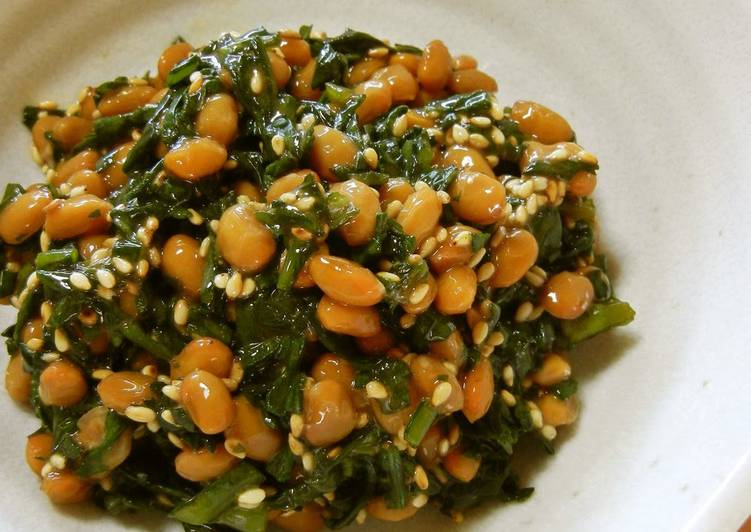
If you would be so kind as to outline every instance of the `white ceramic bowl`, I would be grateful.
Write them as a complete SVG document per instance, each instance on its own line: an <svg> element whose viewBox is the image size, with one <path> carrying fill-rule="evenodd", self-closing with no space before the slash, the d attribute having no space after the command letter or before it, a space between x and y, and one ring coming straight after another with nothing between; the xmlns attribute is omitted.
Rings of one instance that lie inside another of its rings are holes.
<svg viewBox="0 0 751 532"><path fill-rule="evenodd" d="M353 3L278 0L274 2L147 1L2 1L0 41L3 56L0 83L0 184L38 180L40 174L29 158L29 138L19 119L23 104L48 99L69 103L83 85L152 69L159 51L177 34L198 45L228 30L245 30L262 24L272 29L310 23L332 34L349 26L397 41L421 44L440 36L454 53L471 53L498 79L503 103L526 97L546 103L571 120L581 143L600 157L601 169L597 193L604 248L610 253L618 293L638 310L634 325L592 341L573 355L584 407L579 423L560 440L556 457L539 463L529 480L538 490L525 504L490 507L469 515L462 527L475 530L733 530L751 510L749 354L751 342L748 271L751 186L750 129L751 18L747 1L555 2L536 0L522 2L381 0ZM114 520L93 509L60 511L50 506L23 461L24 437L38 427L34 418L2 395L0 530L111 531L125 526L152 530L160 524L135 518ZM403 525L452 528L450 521L434 513ZM2 309L1 326L12 323L11 311Z"/></svg>

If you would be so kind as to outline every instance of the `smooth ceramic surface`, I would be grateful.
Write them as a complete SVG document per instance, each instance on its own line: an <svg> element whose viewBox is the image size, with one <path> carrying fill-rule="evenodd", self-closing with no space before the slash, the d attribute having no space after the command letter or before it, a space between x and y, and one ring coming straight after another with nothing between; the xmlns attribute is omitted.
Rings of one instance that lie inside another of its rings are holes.
<svg viewBox="0 0 751 532"><path fill-rule="evenodd" d="M537 465L529 478L538 491L526 504L486 508L467 517L463 529L537 531L734 530L751 510L749 347L751 343L750 289L744 272L751 259L748 234L751 169L750 9L747 1L529 2L378 1L341 3L305 1L172 2L98 0L94 2L0 1L0 48L2 52L0 84L0 183L37 180L40 176L29 157L29 137L20 122L22 104L47 99L71 102L82 85L152 69L160 50L177 34L198 45L226 30L242 30L261 25L276 29L310 22L331 34L350 26L400 42L422 44L435 37L443 38L454 53L471 53L498 79L503 103L526 97L546 103L570 119L582 144L599 156L602 168L597 192L603 245L611 254L618 293L638 310L633 326L596 339L573 355L584 406L579 424L560 439L558 455ZM33 415L16 407L3 393L0 402L3 429L0 438L0 530L110 531L123 528L156 529L160 522L131 518L114 520L92 509L59 511L50 506L22 459L25 436L37 428ZM431 525L451 529L450 520L434 515L403 524L405 530ZM0 321L3 328L12 321L11 312L3 308Z"/></svg>

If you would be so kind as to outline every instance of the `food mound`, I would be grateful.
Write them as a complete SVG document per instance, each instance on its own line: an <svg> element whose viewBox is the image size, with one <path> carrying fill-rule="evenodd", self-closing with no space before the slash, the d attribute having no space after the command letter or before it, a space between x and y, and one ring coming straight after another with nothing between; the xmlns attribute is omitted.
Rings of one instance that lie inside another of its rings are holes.
<svg viewBox="0 0 751 532"><path fill-rule="evenodd" d="M28 438L26 460L52 503L65 504L92 500L112 514L149 509L164 512L190 530L263 530L269 522L288 531L336 528L371 517L392 522L408 518L430 502L459 521L464 511L486 501L514 501L530 496L510 467L518 445L541 445L550 452L558 431L577 420L578 402L568 352L575 344L634 318L630 306L614 297L604 256L596 252L597 226L592 198L598 158L578 145L570 124L556 112L528 100L503 108L495 98L496 83L470 56L453 56L439 39L419 48L393 44L353 30L331 38L307 28L228 34L200 49L178 39L159 56L157 72L83 88L76 103L63 110L50 101L23 110L44 181L27 187L8 184L0 206L0 298L17 309L17 323L4 331L10 360L5 385L14 401L30 404L42 427Z"/></svg>

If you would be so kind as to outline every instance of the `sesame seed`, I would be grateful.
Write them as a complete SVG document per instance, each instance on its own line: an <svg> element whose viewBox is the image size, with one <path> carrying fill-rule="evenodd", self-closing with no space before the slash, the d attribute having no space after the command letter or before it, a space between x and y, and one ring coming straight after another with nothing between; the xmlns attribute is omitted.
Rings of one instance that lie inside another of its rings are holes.
<svg viewBox="0 0 751 532"><path fill-rule="evenodd" d="M494 155L487 155L485 158L488 163L491 167L496 167L499 163L500 161L498 156Z"/></svg>
<svg viewBox="0 0 751 532"><path fill-rule="evenodd" d="M243 280L241 274L238 272L234 272L229 278L225 290L226 294L229 299L235 299L239 297L242 291L243 285Z"/></svg>
<svg viewBox="0 0 751 532"><path fill-rule="evenodd" d="M544 438L548 440L552 440L556 438L557 434L557 432L556 428L551 425L544 425L541 430L541 433Z"/></svg>
<svg viewBox="0 0 751 532"><path fill-rule="evenodd" d="M364 507L358 511L358 512L355 519L356 523L360 525L364 524L367 518L367 512Z"/></svg>
<svg viewBox="0 0 751 532"><path fill-rule="evenodd" d="M265 491L261 488L252 488L243 492L238 496L237 501L239 507L247 509L253 509L257 507L262 503L266 496Z"/></svg>
<svg viewBox="0 0 751 532"><path fill-rule="evenodd" d="M141 423L147 423L156 419L156 415L155 411L150 408L142 406L128 406L125 410L125 416L134 421Z"/></svg>
<svg viewBox="0 0 751 532"><path fill-rule="evenodd" d="M548 179L545 177L537 176L532 178L534 190L538 192L542 191L546 189L548 185Z"/></svg>
<svg viewBox="0 0 751 532"><path fill-rule="evenodd" d="M140 259L136 266L137 275L142 278L146 277L148 273L149 269L149 262L145 259Z"/></svg>
<svg viewBox="0 0 751 532"><path fill-rule="evenodd" d="M54 343L57 350L62 353L67 352L70 348L70 343L66 334L62 329L56 329L54 333Z"/></svg>
<svg viewBox="0 0 751 532"><path fill-rule="evenodd" d="M96 263L101 262L105 260L110 257L111 253L111 249L107 248L101 248L94 251L91 256L89 260L90 263Z"/></svg>
<svg viewBox="0 0 751 532"><path fill-rule="evenodd" d="M150 432L154 433L158 432L161 428L161 426L157 420L153 420L146 423L146 427Z"/></svg>
<svg viewBox="0 0 751 532"><path fill-rule="evenodd" d="M162 392L165 396L174 401L177 402L180 400L180 387L176 385L172 384L167 384L162 388Z"/></svg>
<svg viewBox="0 0 751 532"><path fill-rule="evenodd" d="M538 204L536 195L532 194L527 200L526 205L526 209L529 215L535 215L538 210Z"/></svg>
<svg viewBox="0 0 751 532"><path fill-rule="evenodd" d="M158 374L158 370L156 366L152 364L148 364L141 369L141 373L144 375L149 376L155 378Z"/></svg>
<svg viewBox="0 0 751 532"><path fill-rule="evenodd" d="M413 498L411 502L412 506L413 506L417 508L421 508L425 506L427 504L428 500L428 496L423 493L419 493Z"/></svg>
<svg viewBox="0 0 751 532"><path fill-rule="evenodd" d="M26 288L30 290L33 290L39 286L39 279L35 270L27 277L26 284Z"/></svg>
<svg viewBox="0 0 751 532"><path fill-rule="evenodd" d="M227 273L221 273L215 275L213 279L213 284L218 288L222 290L226 288L228 282L229 276Z"/></svg>
<svg viewBox="0 0 751 532"><path fill-rule="evenodd" d="M292 414L290 417L290 430L294 437L298 438L302 436L304 426L304 422L302 416L298 414Z"/></svg>
<svg viewBox="0 0 751 532"><path fill-rule="evenodd" d="M436 232L435 237L438 243L442 243L445 242L448 237L448 232L446 228L444 227L440 227L440 229Z"/></svg>
<svg viewBox="0 0 751 532"><path fill-rule="evenodd" d="M393 273L385 271L381 271L376 274L381 280L389 282L397 283L400 281L400 277L397 275Z"/></svg>
<svg viewBox="0 0 751 532"><path fill-rule="evenodd" d="M565 196L567 187L566 183L564 180L560 180L557 185L558 189L558 194L559 198L563 198Z"/></svg>
<svg viewBox="0 0 751 532"><path fill-rule="evenodd" d="M427 474L422 466L418 464L415 467L414 476L414 480L420 490L427 490L429 486L429 480Z"/></svg>
<svg viewBox="0 0 751 532"><path fill-rule="evenodd" d="M86 193L86 187L82 185L71 188L69 193L68 194L69 197L72 198L82 195Z"/></svg>
<svg viewBox="0 0 751 532"><path fill-rule="evenodd" d="M531 302L527 301L521 304L520 304L516 311L514 318L515 322L523 322L527 321L530 315L534 309L534 306Z"/></svg>
<svg viewBox="0 0 751 532"><path fill-rule="evenodd" d="M38 107L41 109L49 111L49 110L53 110L57 109L58 105L55 101L49 100L39 102Z"/></svg>
<svg viewBox="0 0 751 532"><path fill-rule="evenodd" d="M105 368L100 368L95 370L94 370L91 375L93 379L98 380L102 380L104 379L113 373L113 371L109 369Z"/></svg>
<svg viewBox="0 0 751 532"><path fill-rule="evenodd" d="M66 459L63 455L58 453L55 453L50 456L48 460L50 464L54 469L61 470L65 469L66 463Z"/></svg>
<svg viewBox="0 0 751 532"><path fill-rule="evenodd" d="M460 438L461 433L458 425L454 424L451 428L449 432L448 439L450 445L456 445Z"/></svg>
<svg viewBox="0 0 751 532"><path fill-rule="evenodd" d="M271 142L272 149L277 156L281 156L284 152L285 148L285 142L284 138L280 135L277 134L272 137Z"/></svg>
<svg viewBox="0 0 751 532"><path fill-rule="evenodd" d="M509 391L505 389L501 391L501 397L503 401L507 406L512 407L516 405L516 398Z"/></svg>
<svg viewBox="0 0 751 532"><path fill-rule="evenodd" d="M469 135L469 144L473 147L477 149L483 149L488 147L490 143L486 137L481 134L477 133L473 133Z"/></svg>
<svg viewBox="0 0 751 532"><path fill-rule="evenodd" d="M384 385L377 381L371 381L366 384L366 394L368 398L375 399L384 399L388 397L388 392Z"/></svg>
<svg viewBox="0 0 751 532"><path fill-rule="evenodd" d="M479 116L474 116L470 118L470 123L478 127L482 128L487 127L491 125L491 119L485 116L477 115Z"/></svg>
<svg viewBox="0 0 751 532"><path fill-rule="evenodd" d="M100 286L96 288L96 291L97 295L103 299L112 300L114 296L114 291L110 289Z"/></svg>
<svg viewBox="0 0 751 532"><path fill-rule="evenodd" d="M244 447L240 441L236 439L226 439L224 443L224 447L227 452L231 455L242 460L246 458L246 453Z"/></svg>
<svg viewBox="0 0 751 532"><path fill-rule="evenodd" d="M428 256L434 252L436 248L438 243L436 237L428 237L423 243L420 247L419 255L424 258Z"/></svg>
<svg viewBox="0 0 751 532"><path fill-rule="evenodd" d="M443 361L442 364L452 375L456 375L458 373L458 369L456 365L454 363L446 361Z"/></svg>
<svg viewBox="0 0 751 532"><path fill-rule="evenodd" d="M461 246L470 246L472 242L472 233L469 231L463 230L453 237L452 242L454 245Z"/></svg>
<svg viewBox="0 0 751 532"><path fill-rule="evenodd" d="M298 31L294 29L288 28L284 29L283 29L278 32L280 37L290 39L298 39L301 37Z"/></svg>
<svg viewBox="0 0 751 532"><path fill-rule="evenodd" d="M264 82L263 78L259 72L254 69L252 73L251 78L250 86L253 93L257 95L261 93L264 88Z"/></svg>
<svg viewBox="0 0 751 532"><path fill-rule="evenodd" d="M187 324L189 315L189 307L188 303L185 299L181 298L175 304L173 311L173 319L175 324L179 326L183 326Z"/></svg>
<svg viewBox="0 0 751 532"><path fill-rule="evenodd" d="M439 191L436 193L438 198L444 206L450 203L451 199L451 198L447 191Z"/></svg>
<svg viewBox="0 0 751 532"><path fill-rule="evenodd" d="M389 218L394 219L399 215L403 207L402 202L398 200L394 200L389 202L386 208L386 213Z"/></svg>
<svg viewBox="0 0 751 532"><path fill-rule="evenodd" d="M557 148L545 158L552 161L561 161L568 160L571 155L567 149L560 147L562 148Z"/></svg>
<svg viewBox="0 0 751 532"><path fill-rule="evenodd" d="M505 384L510 387L513 386L514 380L514 369L509 365L505 365L502 370L502 376Z"/></svg>
<svg viewBox="0 0 751 532"><path fill-rule="evenodd" d="M596 156L590 152L582 150L575 156L581 161L587 164L596 165L598 164L598 160Z"/></svg>
<svg viewBox="0 0 751 532"><path fill-rule="evenodd" d="M417 304L424 300L428 293L430 287L428 283L421 283L415 288L409 298L409 302L412 304Z"/></svg>
<svg viewBox="0 0 751 532"><path fill-rule="evenodd" d="M392 129L392 134L396 137L402 137L406 132L408 127L408 123L406 113L397 118L394 122Z"/></svg>
<svg viewBox="0 0 751 532"><path fill-rule="evenodd" d="M533 321L537 319L541 316L545 309L541 306L535 306L533 310L530 314L528 318L528 321Z"/></svg>
<svg viewBox="0 0 751 532"><path fill-rule="evenodd" d="M543 419L541 411L538 409L530 409L530 417L532 421L534 427L540 429L543 427Z"/></svg>
<svg viewBox="0 0 751 532"><path fill-rule="evenodd" d="M163 420L168 423L173 425L177 425L177 424L174 418L172 411L168 409L166 409L162 411L160 415Z"/></svg>
<svg viewBox="0 0 751 532"><path fill-rule="evenodd" d="M487 358L491 356L494 350L494 346L487 344L480 346L480 352L481 356Z"/></svg>
<svg viewBox="0 0 751 532"><path fill-rule="evenodd" d="M423 258L418 254L413 254L415 253L408 255L407 260L408 264L412 265L416 265L422 262Z"/></svg>
<svg viewBox="0 0 751 532"><path fill-rule="evenodd" d="M124 274L127 274L131 272L134 266L128 261L120 257L113 257L112 262L115 268L120 272Z"/></svg>
<svg viewBox="0 0 751 532"><path fill-rule="evenodd" d="M327 458L332 459L334 459L341 454L342 447L338 446L333 448L327 453Z"/></svg>
<svg viewBox="0 0 751 532"><path fill-rule="evenodd" d="M302 461L303 467L306 472L312 472L315 467L315 460L314 455L310 452L305 452L302 457Z"/></svg>
<svg viewBox="0 0 751 532"><path fill-rule="evenodd" d="M366 162L371 169L375 169L378 165L378 153L372 147L368 147L363 151L363 155Z"/></svg>
<svg viewBox="0 0 751 532"><path fill-rule="evenodd" d="M303 443L293 435L290 433L288 436L288 444L290 449L293 454L297 456L301 456L305 452L305 448Z"/></svg>
<svg viewBox="0 0 751 532"><path fill-rule="evenodd" d="M505 340L505 335L500 331L495 331L490 333L487 339L487 343L492 346L495 347L502 344Z"/></svg>
<svg viewBox="0 0 751 532"><path fill-rule="evenodd" d="M538 288L544 284L545 280L541 277L534 273L530 270L525 273L524 277L527 282L532 286Z"/></svg>
<svg viewBox="0 0 751 532"><path fill-rule="evenodd" d="M450 383L445 381L438 384L433 391L431 398L431 402L434 406L438 406L442 404L448 400L453 390Z"/></svg>
<svg viewBox="0 0 751 532"><path fill-rule="evenodd" d="M454 522L458 524L462 523L464 520L464 515L462 512L456 511L452 511L451 513L451 517Z"/></svg>
<svg viewBox="0 0 751 532"><path fill-rule="evenodd" d="M44 477L48 476L53 470L52 466L47 461L43 466L40 472L40 476Z"/></svg>
<svg viewBox="0 0 751 532"><path fill-rule="evenodd" d="M449 453L450 447L450 443L448 439L444 438L442 438L439 442L437 448L438 446L438 452L440 456L444 457Z"/></svg>
<svg viewBox="0 0 751 532"><path fill-rule="evenodd" d="M525 224L528 219L528 213L524 205L519 205L514 212L514 216L516 221L520 224Z"/></svg>
<svg viewBox="0 0 751 532"><path fill-rule="evenodd" d="M473 254L468 262L468 267L472 268L476 267L481 261L484 257L486 253L486 248L482 248L473 253Z"/></svg>
<svg viewBox="0 0 751 532"><path fill-rule="evenodd" d="M53 308L51 302L45 300L40 306L40 314L43 321L45 325L51 316Z"/></svg>
<svg viewBox="0 0 751 532"><path fill-rule="evenodd" d="M499 145L503 145L505 142L505 136L501 130L494 126L491 130L491 138L494 144Z"/></svg>
<svg viewBox="0 0 751 532"><path fill-rule="evenodd" d="M384 57L389 54L389 49L385 47L379 47L371 49L368 52L368 56L372 58L380 58Z"/></svg>
<svg viewBox="0 0 751 532"><path fill-rule="evenodd" d="M454 141L458 144L464 144L468 141L470 136L466 128L458 124L454 124L450 131Z"/></svg>
<svg viewBox="0 0 751 532"><path fill-rule="evenodd" d="M502 110L496 100L491 103L490 116L495 120L500 120L503 118L503 114Z"/></svg>
<svg viewBox="0 0 751 532"><path fill-rule="evenodd" d="M161 374L157 376L157 381L163 384L168 384L172 381L171 380L168 375Z"/></svg>
<svg viewBox="0 0 751 532"><path fill-rule="evenodd" d="M243 281L243 285L241 293L241 297L247 297L251 295L256 289L256 283L253 278L248 278Z"/></svg>
<svg viewBox="0 0 751 532"><path fill-rule="evenodd" d="M48 251L51 244L51 240L49 236L46 231L41 231L40 236L40 247L42 251Z"/></svg>
<svg viewBox="0 0 751 532"><path fill-rule="evenodd" d="M300 124L304 130L307 130L314 126L316 122L316 118L313 114L310 113L303 115L300 121Z"/></svg>
<svg viewBox="0 0 751 532"><path fill-rule="evenodd" d="M136 232L136 236L139 241L145 245L149 245L151 241L151 234L147 231L145 227L139 227Z"/></svg>
<svg viewBox="0 0 751 532"><path fill-rule="evenodd" d="M361 428L365 427L368 423L369 422L369 418L367 413L364 412L359 414L356 426L358 427L356 428Z"/></svg>
<svg viewBox="0 0 751 532"><path fill-rule="evenodd" d="M426 131L430 137L437 138L435 139L439 140L443 137L443 133L440 129L436 128L428 128Z"/></svg>
<svg viewBox="0 0 751 532"><path fill-rule="evenodd" d="M403 315L400 319L400 326L404 329L408 329L415 325L416 319L416 315L407 313Z"/></svg>
<svg viewBox="0 0 751 532"><path fill-rule="evenodd" d="M175 434L171 432L167 432L167 436L170 442L176 447L180 449L184 449L185 445L183 441Z"/></svg>
<svg viewBox="0 0 751 532"><path fill-rule="evenodd" d="M475 345L481 344L487 337L489 329L488 323L484 321L479 321L472 329L472 338Z"/></svg>
<svg viewBox="0 0 751 532"><path fill-rule="evenodd" d="M188 221L193 225L198 226L204 224L204 218L195 209L189 208L188 210L189 216Z"/></svg>
<svg viewBox="0 0 751 532"><path fill-rule="evenodd" d="M487 262L478 268L477 273L477 278L478 282L482 282L486 281L492 277L496 269L495 265L489 262Z"/></svg>

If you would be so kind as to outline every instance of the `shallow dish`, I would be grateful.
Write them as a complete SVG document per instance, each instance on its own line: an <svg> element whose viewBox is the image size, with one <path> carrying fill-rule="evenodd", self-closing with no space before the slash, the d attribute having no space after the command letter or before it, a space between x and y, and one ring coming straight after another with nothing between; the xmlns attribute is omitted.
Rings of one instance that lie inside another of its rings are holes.
<svg viewBox="0 0 751 532"><path fill-rule="evenodd" d="M0 132L1 184L18 180L29 182L39 177L27 155L27 135L17 118L24 103L50 98L68 102L84 82L154 68L144 61L177 33L199 44L222 31L256 26L283 27L309 21L332 32L352 26L398 40L420 43L440 34L451 48L471 53L501 82L500 97L506 103L525 96L548 104L569 118L583 143L601 158L601 184L596 195L604 229L603 242L613 260L617 286L640 313L633 327L599 338L577 352L575 372L581 378L584 409L578 427L559 446L559 456L529 474L538 491L528 503L475 512L465 522L466 528L559 529L728 529L738 525L751 507L748 455L751 427L742 422L751 400L744 392L749 313L744 304L747 293L739 273L750 257L744 230L751 220L743 205L751 193L747 177L751 165L747 154L749 105L743 97L751 66L742 54L750 45L742 9L732 18L699 6L633 5L626 8L583 3L562 9L533 5L497 6L490 2L469 12L452 3L365 3L352 13L339 12L323 4L283 2L271 6L232 3L218 11L208 3L188 6L134 2L119 7L115 2L72 3L62 13L49 2L10 5L0 23L0 41L9 51L0 88L5 96L0 107L7 124ZM130 518L119 524L90 509L63 513L50 507L20 458L25 435L37 427L34 418L2 399L6 435L0 452L6 466L0 485L14 495L0 503L0 529L116 530L123 524L151 529L156 525ZM94 40L91 31L109 19L118 24ZM419 524L448 527L445 519L433 514ZM3 308L2 324L10 323L10 314Z"/></svg>

